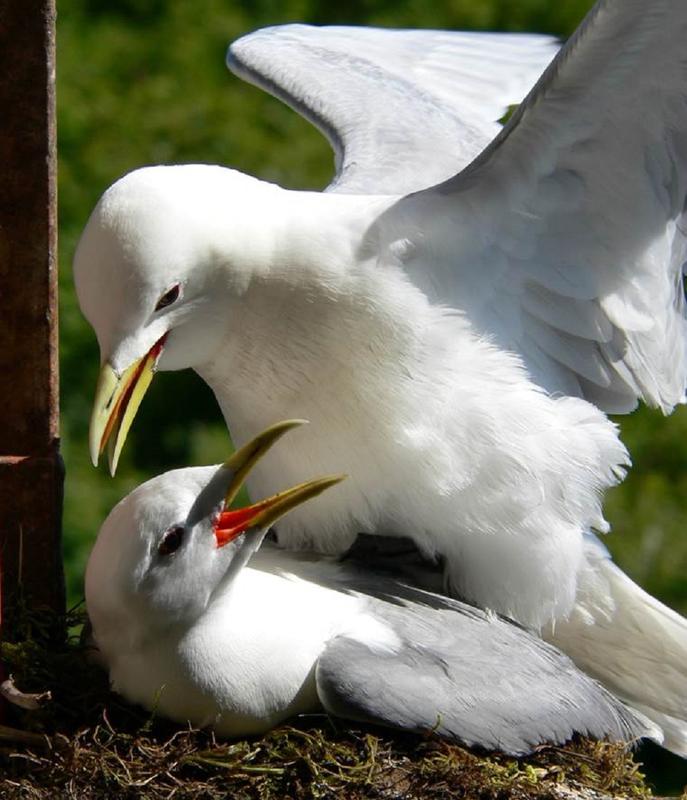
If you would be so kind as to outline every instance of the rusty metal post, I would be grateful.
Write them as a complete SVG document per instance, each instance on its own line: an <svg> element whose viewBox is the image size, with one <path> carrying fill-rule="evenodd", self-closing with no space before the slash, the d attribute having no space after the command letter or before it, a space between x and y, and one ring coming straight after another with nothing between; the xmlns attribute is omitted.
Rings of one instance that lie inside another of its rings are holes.
<svg viewBox="0 0 687 800"><path fill-rule="evenodd" d="M61 522L63 467L59 453L58 422L55 85L55 0L0 0L0 535L2 623L4 633L13 627L18 600L33 610L48 607L61 612L64 607L64 585L61 556Z"/></svg>

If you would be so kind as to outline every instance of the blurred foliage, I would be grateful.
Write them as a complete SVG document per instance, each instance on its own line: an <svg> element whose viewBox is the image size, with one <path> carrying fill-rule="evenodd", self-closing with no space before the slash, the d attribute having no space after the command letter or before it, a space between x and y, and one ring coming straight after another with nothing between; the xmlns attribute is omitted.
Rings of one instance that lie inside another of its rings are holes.
<svg viewBox="0 0 687 800"><path fill-rule="evenodd" d="M230 75L223 65L226 46L235 36L264 25L295 21L418 27L544 31L567 37L590 5L590 0L449 0L429 4L415 0L349 0L346 6L319 0L66 0L59 4L58 66L61 292L62 435L67 471L65 523L65 557L71 597L81 597L83 564L102 520L115 501L138 483L165 468L223 460L230 445L212 394L193 373L163 373L157 378L135 424L116 479L90 467L87 455L87 427L98 364L97 345L90 329L79 313L69 267L79 233L101 192L123 173L145 164L169 162L221 162L289 187L322 188L331 176L333 160L327 144L315 130L286 107ZM621 421L624 439L636 463L627 481L608 496L607 509L615 531L606 541L621 565L650 591L682 611L687 611L687 537L683 535L687 481L687 414L680 410L669 419L644 409Z"/></svg>

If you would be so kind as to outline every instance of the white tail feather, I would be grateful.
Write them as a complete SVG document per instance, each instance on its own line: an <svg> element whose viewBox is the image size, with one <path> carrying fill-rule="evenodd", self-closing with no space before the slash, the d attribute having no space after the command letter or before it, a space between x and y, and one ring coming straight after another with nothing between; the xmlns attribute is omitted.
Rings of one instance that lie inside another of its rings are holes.
<svg viewBox="0 0 687 800"><path fill-rule="evenodd" d="M639 587L613 563L605 548L596 537L589 536L585 546L586 565L580 576L575 607L567 619L559 621L544 633L545 638L566 652L580 668L596 678L615 694L643 713L662 728L665 748L687 758L687 620L661 603Z"/></svg>

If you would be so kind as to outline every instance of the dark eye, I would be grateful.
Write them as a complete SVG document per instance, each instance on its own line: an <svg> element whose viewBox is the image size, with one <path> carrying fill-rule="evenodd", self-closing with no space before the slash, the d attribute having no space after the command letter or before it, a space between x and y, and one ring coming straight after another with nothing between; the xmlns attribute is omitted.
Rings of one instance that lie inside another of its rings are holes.
<svg viewBox="0 0 687 800"><path fill-rule="evenodd" d="M184 528L180 526L175 526L166 531L158 547L158 553L162 556L168 556L176 552L183 542L184 532Z"/></svg>
<svg viewBox="0 0 687 800"><path fill-rule="evenodd" d="M178 299L180 292L180 287L178 283L161 296L155 307L155 311L158 311L174 303Z"/></svg>

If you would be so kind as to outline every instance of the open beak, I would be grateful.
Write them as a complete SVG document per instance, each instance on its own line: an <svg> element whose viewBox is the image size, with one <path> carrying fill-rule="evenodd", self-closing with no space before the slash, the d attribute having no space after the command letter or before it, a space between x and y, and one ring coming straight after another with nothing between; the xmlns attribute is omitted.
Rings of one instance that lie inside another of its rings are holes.
<svg viewBox="0 0 687 800"><path fill-rule="evenodd" d="M107 445L110 473L114 476L123 446L134 418L153 377L156 365L163 350L167 334L165 334L153 345L146 355L134 362L119 377L108 362L103 365L97 383L89 431L89 447L92 464L96 467L100 456Z"/></svg>
<svg viewBox="0 0 687 800"><path fill-rule="evenodd" d="M280 518L294 508L340 482L347 476L341 475L334 475L305 482L244 508L224 510L220 514L214 526L217 548L222 547L249 530L254 528L266 530Z"/></svg>
<svg viewBox="0 0 687 800"><path fill-rule="evenodd" d="M213 525L217 547L222 547L249 530L256 528L266 530L280 518L293 509L343 480L346 475L334 475L308 481L286 490L246 507L231 509L230 505L237 495L251 469L285 432L302 424L303 420L289 420L270 427L234 453L223 466L231 471L232 475L223 503L223 509L217 517Z"/></svg>

